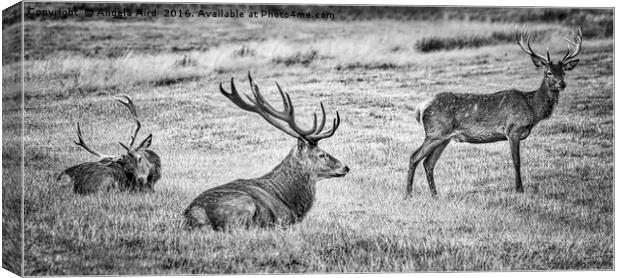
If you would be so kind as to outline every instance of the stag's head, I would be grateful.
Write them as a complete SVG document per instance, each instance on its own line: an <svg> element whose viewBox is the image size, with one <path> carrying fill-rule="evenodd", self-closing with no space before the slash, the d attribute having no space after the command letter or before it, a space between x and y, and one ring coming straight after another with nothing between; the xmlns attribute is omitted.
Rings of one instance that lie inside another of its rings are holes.
<svg viewBox="0 0 620 278"><path fill-rule="evenodd" d="M74 143L91 153L101 158L100 162L105 163L115 162L122 165L125 173L132 183L142 187L147 183L149 174L154 166L148 159L146 151L150 146L152 142L152 134L150 134L140 143L136 146L134 146L141 124L137 114L136 109L130 97L126 95L117 95L114 98L128 108L136 124L136 127L130 141L129 145L126 145L121 142L118 143L126 150L126 153L116 156L106 155L91 148L84 142L79 122L77 126L78 141Z"/></svg>
<svg viewBox="0 0 620 278"><path fill-rule="evenodd" d="M152 140L152 135L150 135L141 142L138 146L134 148L130 146L127 146L121 143L122 146L126 149L127 153L121 156L118 162L122 165L127 176L138 185L142 187L147 183L149 174L154 166L149 160L145 151L150 145Z"/></svg>
<svg viewBox="0 0 620 278"><path fill-rule="evenodd" d="M242 109L251 112L257 113L272 125L289 135L297 139L297 144L292 154L300 165L319 179L344 176L349 172L349 168L334 157L320 148L317 143L323 139L333 136L340 123L340 118L337 111L330 130L324 130L326 122L326 116L324 106L320 102L321 114L321 119L319 123L316 112L313 115L313 123L311 128L307 129L302 128L296 123L294 107L288 93L283 91L279 84L275 82L283 102L283 110L279 111L266 101L260 92L258 87L248 72L249 84L254 97L246 96L250 103L246 102L238 93L234 84L234 79L231 78L231 93L227 92L220 83L220 89L221 93Z"/></svg>
<svg viewBox="0 0 620 278"><path fill-rule="evenodd" d="M330 154L320 148L316 145L309 144L302 139L298 139L297 145L293 153L299 163L303 165L303 168L308 170L311 173L315 173L318 180L329 178L345 176L349 171L349 167L344 164Z"/></svg>
<svg viewBox="0 0 620 278"><path fill-rule="evenodd" d="M538 54L533 51L530 44L530 35L526 33L525 25L521 32L515 29L515 38L516 42L525 53L529 54L535 66L540 70L544 72L544 81L549 89L552 91L562 91L566 86L564 79L565 72L574 69L580 60L576 58L579 53L581 48L582 38L581 30L579 29L574 41L563 37L568 43L567 50L562 60L555 63L551 60L548 47L546 53L546 57Z"/></svg>

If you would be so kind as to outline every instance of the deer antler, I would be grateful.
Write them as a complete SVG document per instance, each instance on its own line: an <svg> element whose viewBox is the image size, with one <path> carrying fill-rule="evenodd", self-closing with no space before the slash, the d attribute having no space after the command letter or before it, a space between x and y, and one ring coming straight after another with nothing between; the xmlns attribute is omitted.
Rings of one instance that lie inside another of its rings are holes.
<svg viewBox="0 0 620 278"><path fill-rule="evenodd" d="M564 37L562 38L567 41L569 44L567 47L567 51L562 60L562 64L568 62L574 58L578 55L581 49L582 39L582 33L580 28L578 28L578 33L576 37L576 41L574 42ZM574 49L571 53L571 45Z"/></svg>
<svg viewBox="0 0 620 278"><path fill-rule="evenodd" d="M325 124L326 118L324 106L320 103L322 115L320 124L317 125L317 116L315 112L313 115L313 124L311 128L307 130L302 129L295 121L294 107L291 101L289 94L283 90L277 82L275 82L283 102L283 111L279 111L266 101L260 92L258 86L254 82L249 72L248 77L250 85L254 98L245 95L252 104L245 102L238 93L234 84L234 79L231 77L231 93L228 93L220 83L220 92L229 99L241 109L259 114L272 125L293 137L301 139L312 145L317 145L319 140L330 137L334 134L340 123L340 118L338 112L336 112L336 117L330 130L323 132Z"/></svg>
<svg viewBox="0 0 620 278"><path fill-rule="evenodd" d="M131 135L131 140L129 145L128 147L123 144L119 142L125 149L129 150L133 145L135 141L139 131L141 127L141 123L138 117L135 106L134 106L133 102L129 96L125 94L119 94L115 96L114 97L114 98L128 108L133 118L136 123L136 127L132 136Z"/></svg>
<svg viewBox="0 0 620 278"><path fill-rule="evenodd" d="M113 156L103 154L91 148L87 145L83 139L81 130L79 122L77 124L77 129L78 141L74 141L75 144L81 147L92 154L102 158L113 158Z"/></svg>
<svg viewBox="0 0 620 278"><path fill-rule="evenodd" d="M549 51L547 47L547 58L534 52L535 51L531 48L530 41L531 35L526 32L525 24L524 26L523 24L522 32L520 34L518 30L518 26L515 26L515 40L516 42L524 52L539 59L548 63L550 60ZM525 46L524 43L528 44L527 45L527 49Z"/></svg>

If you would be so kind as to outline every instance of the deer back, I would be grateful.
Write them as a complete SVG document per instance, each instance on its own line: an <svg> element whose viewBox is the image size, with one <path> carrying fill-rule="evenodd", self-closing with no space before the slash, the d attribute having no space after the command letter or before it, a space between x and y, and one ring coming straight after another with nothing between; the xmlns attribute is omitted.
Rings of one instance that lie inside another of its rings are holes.
<svg viewBox="0 0 620 278"><path fill-rule="evenodd" d="M507 90L489 94L472 94L440 93L422 110L420 120L424 127L426 134L432 138L438 138L453 137L457 142L484 143L505 140L506 136L505 131L508 126L516 124L524 126L535 125L535 112L529 104L530 94L516 90Z"/></svg>
<svg viewBox="0 0 620 278"><path fill-rule="evenodd" d="M224 230L233 226L253 227L251 226L265 227L290 224L298 222L301 218L296 215L291 208L292 203L286 204L282 199L282 192L273 191L273 186L268 180L250 179L240 179L212 188L205 191L195 198L184 212L186 223L190 228L196 226L210 225L217 230Z"/></svg>
<svg viewBox="0 0 620 278"><path fill-rule="evenodd" d="M115 190L123 191L131 188L130 182L129 182L121 164L117 162L107 162L88 162L79 164L66 169L57 177L57 183L62 187L71 187L74 193L83 194L87 194L99 192L105 192Z"/></svg>

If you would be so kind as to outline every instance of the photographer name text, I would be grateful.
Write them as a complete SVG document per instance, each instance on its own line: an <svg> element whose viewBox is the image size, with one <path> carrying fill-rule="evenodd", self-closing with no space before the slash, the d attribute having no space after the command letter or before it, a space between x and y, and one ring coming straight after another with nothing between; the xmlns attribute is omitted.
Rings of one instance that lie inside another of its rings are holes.
<svg viewBox="0 0 620 278"><path fill-rule="evenodd" d="M40 9L28 8L26 11L26 17L68 17L112 17L116 18L137 17L157 17L180 18L252 18L285 19L334 20L336 16L332 13L322 11L320 12L311 12L291 9L290 11L272 10L247 11L236 9L191 10L189 9L159 9L155 8L151 9L79 9L75 8L57 9Z"/></svg>

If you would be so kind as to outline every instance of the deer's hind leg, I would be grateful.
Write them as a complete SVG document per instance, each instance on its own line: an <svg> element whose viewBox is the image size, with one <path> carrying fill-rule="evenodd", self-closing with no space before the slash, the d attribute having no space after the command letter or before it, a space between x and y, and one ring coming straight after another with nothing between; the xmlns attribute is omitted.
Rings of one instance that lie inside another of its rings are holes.
<svg viewBox="0 0 620 278"><path fill-rule="evenodd" d="M225 230L236 228L249 228L255 225L253 220L257 209L256 204L252 197L244 195L238 195L231 199L220 202L217 208L213 212L212 216L215 220L216 228L221 228Z"/></svg>
<svg viewBox="0 0 620 278"><path fill-rule="evenodd" d="M190 230L197 227L201 227L207 225L211 225L209 218L205 209L201 206L197 205L189 206L184 213L185 218L184 225L184 229Z"/></svg>
<svg viewBox="0 0 620 278"><path fill-rule="evenodd" d="M439 158L446 147L449 144L450 140L445 140L434 149L431 154L427 156L423 163L424 168L426 173L426 176L430 191L432 195L437 195L437 193L435 185L433 171L434 173L434 168Z"/></svg>
<svg viewBox="0 0 620 278"><path fill-rule="evenodd" d="M415 171L420 161L431 154L437 147L444 143L445 143L446 139L433 139L426 137L423 143L410 157L408 175L407 179L406 192L406 198L411 196L411 194L413 187L413 183Z"/></svg>

